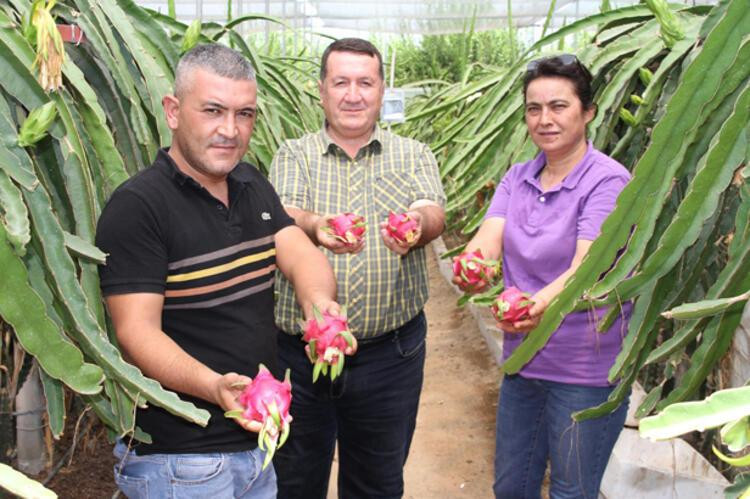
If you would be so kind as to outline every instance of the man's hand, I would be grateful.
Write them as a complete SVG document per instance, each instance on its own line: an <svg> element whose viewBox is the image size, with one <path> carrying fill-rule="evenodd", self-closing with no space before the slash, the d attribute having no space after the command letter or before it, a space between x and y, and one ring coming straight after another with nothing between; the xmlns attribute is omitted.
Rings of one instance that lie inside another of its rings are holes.
<svg viewBox="0 0 750 499"><path fill-rule="evenodd" d="M225 412L233 410L241 410L245 409L238 403L238 398L246 386L252 381L250 377L231 372L223 375L217 375L212 384L212 389L215 403L221 407ZM246 431L258 433L262 428L262 423L255 421L250 421L241 417L233 419Z"/></svg>
<svg viewBox="0 0 750 499"><path fill-rule="evenodd" d="M348 244L334 237L327 229L330 220L338 215L319 215L315 223L315 237L319 245L324 247L336 254L343 254L348 253L355 254L360 252L364 247L365 241L364 237L358 242L354 244Z"/></svg>
<svg viewBox="0 0 750 499"><path fill-rule="evenodd" d="M386 228L389 222L385 221L380 223L380 233L386 247L395 253L403 256L409 252L411 248L417 245L421 238L422 234L422 228L423 220L422 215L419 211L413 210L405 213L414 220L417 224L415 231L414 237L411 243L403 242L397 240L390 236Z"/></svg>
<svg viewBox="0 0 750 499"><path fill-rule="evenodd" d="M329 314L338 316L341 315L341 307L337 302L324 298L314 300L314 306L321 312L328 312ZM353 341L352 345L347 347L344 351L345 355L352 355L356 352L358 347L356 338L352 336ZM306 320L313 318L312 307L308 310L304 310L304 313ZM309 356L309 345L305 345L305 349Z"/></svg>

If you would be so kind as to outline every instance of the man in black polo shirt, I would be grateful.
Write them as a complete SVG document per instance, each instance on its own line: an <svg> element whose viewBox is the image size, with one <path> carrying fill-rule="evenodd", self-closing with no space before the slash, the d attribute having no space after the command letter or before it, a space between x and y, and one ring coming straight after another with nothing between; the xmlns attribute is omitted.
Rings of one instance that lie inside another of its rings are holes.
<svg viewBox="0 0 750 499"><path fill-rule="evenodd" d="M108 254L107 265L100 267L101 285L123 354L149 376L212 414L207 428L201 428L154 406L137 410L137 424L152 437L153 443L127 446L121 441L114 450L119 459L114 472L119 488L129 497L242 497L265 498L277 495L273 467L261 471L263 455L252 432L260 430L260 424L226 419L223 412L237 408L238 384L248 383L262 361L276 376L276 331L273 314L273 281L276 267L294 283L300 303L309 314L313 305L335 311L335 279L328 261L285 212L269 182L252 166L242 162L256 119L256 85L253 68L246 59L233 50L215 44L195 47L180 60L176 71L174 95L163 97L163 106L173 139L170 147L159 152L153 165L119 186L104 209L97 228L97 245Z"/></svg>

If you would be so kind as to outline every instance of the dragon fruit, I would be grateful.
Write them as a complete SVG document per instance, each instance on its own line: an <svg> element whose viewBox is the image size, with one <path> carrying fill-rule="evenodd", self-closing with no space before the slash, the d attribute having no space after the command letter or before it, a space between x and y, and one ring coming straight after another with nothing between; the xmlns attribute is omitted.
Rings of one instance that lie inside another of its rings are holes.
<svg viewBox="0 0 750 499"><path fill-rule="evenodd" d="M354 341L353 336L349 330L344 309L340 315L334 315L327 312L321 312L313 306L313 313L314 317L301 324L304 333L303 340L308 342L306 349L310 361L314 364L313 373L313 382L316 382L321 370L324 375L328 375L330 366L330 375L332 382L340 375L344 366L344 353L347 347L352 346Z"/></svg>
<svg viewBox="0 0 750 499"><path fill-rule="evenodd" d="M521 291L515 287L511 287L504 290L496 299L492 306L492 313L498 320L510 322L514 322L530 318L529 311L534 302L530 300L530 294Z"/></svg>
<svg viewBox="0 0 750 499"><path fill-rule="evenodd" d="M490 283L495 273L494 268L497 264L497 262L484 259L481 249L470 252L465 251L453 258L453 273L461 279L463 283L462 288L470 290L479 289Z"/></svg>
<svg viewBox="0 0 750 499"><path fill-rule="evenodd" d="M291 394L290 371L286 370L285 378L283 382L276 380L270 372L264 365L260 363L258 372L254 379L246 385L242 393L239 397L239 403L245 408L226 412L224 416L232 418L241 418L251 421L256 421L262 423L262 428L258 436L258 447L266 453L262 468L265 469L270 462L276 450L284 444L289 434L292 417L289 412L291 401Z"/></svg>
<svg viewBox="0 0 750 499"><path fill-rule="evenodd" d="M406 213L397 214L391 211L388 216L386 228L389 235L400 243L410 245L416 241L418 230L418 222Z"/></svg>
<svg viewBox="0 0 750 499"><path fill-rule="evenodd" d="M328 225L324 229L335 238L343 242L348 245L354 245L360 242L366 230L366 225L363 217L352 213L345 213L336 216L328 220Z"/></svg>

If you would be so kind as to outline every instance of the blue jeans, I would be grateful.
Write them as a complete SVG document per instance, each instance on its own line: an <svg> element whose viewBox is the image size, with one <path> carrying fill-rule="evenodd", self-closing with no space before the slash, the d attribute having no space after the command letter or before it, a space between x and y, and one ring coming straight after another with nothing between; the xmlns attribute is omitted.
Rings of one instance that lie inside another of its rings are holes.
<svg viewBox="0 0 750 499"><path fill-rule="evenodd" d="M494 492L496 498L509 499L539 498L544 474L549 458L551 471L550 484L550 499L575 498L597 499L599 493L600 483L613 448L625 421L628 404L627 400L610 415L575 423L571 418L571 413L600 404L605 401L614 387L592 387L525 378L519 375L506 375L501 383L497 419Z"/></svg>
<svg viewBox="0 0 750 499"><path fill-rule="evenodd" d="M421 313L399 328L376 338L359 340L357 354L346 358L342 375L333 383L321 374L316 383L312 384L312 366L304 351L304 344L299 337L281 333L279 337L279 367L290 368L293 387L291 411L293 418L289 439L274 455L274 465L278 473L279 499L325 499L335 444L338 439L339 461L338 488L339 497L347 499L364 498L400 498L403 494L403 471L415 426L424 368L426 327L425 314Z"/></svg>
<svg viewBox="0 0 750 499"><path fill-rule="evenodd" d="M200 498L221 499L243 498L250 499L274 499L277 493L276 478L273 467L269 465L265 470L260 471L266 453L258 449L249 451L226 453L188 454L153 454L137 456L131 448L130 452L122 441L118 441L114 450L114 455L118 460L114 468L115 482L127 498L134 499Z"/></svg>

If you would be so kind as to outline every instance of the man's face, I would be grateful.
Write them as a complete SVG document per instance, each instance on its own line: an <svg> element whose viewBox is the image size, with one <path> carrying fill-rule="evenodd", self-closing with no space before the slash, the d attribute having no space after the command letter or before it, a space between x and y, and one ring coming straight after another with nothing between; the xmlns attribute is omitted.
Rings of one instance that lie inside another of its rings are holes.
<svg viewBox="0 0 750 499"><path fill-rule="evenodd" d="M164 97L163 102L168 124L173 133L173 139L170 154L183 172L197 179L222 180L232 171L245 154L255 125L257 84L253 81L225 78L203 69L195 69L179 98L172 96Z"/></svg>
<svg viewBox="0 0 750 499"><path fill-rule="evenodd" d="M329 54L325 79L319 83L321 101L329 127L329 132L333 138L337 137L354 139L369 136L378 118L384 93L384 82L380 76L378 59L371 55L351 52L335 51Z"/></svg>

